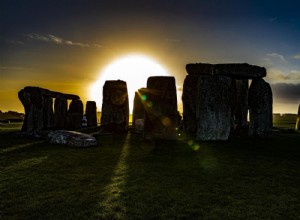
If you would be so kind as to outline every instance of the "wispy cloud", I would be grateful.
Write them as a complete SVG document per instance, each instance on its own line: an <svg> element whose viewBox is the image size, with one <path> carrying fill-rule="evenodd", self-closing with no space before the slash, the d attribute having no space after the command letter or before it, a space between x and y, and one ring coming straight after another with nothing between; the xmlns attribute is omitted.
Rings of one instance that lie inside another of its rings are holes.
<svg viewBox="0 0 300 220"><path fill-rule="evenodd" d="M299 59L300 61L300 54L296 54L291 57L294 59Z"/></svg>
<svg viewBox="0 0 300 220"><path fill-rule="evenodd" d="M24 34L25 37L29 40L41 41L50 43L54 43L60 45L74 46L83 47L95 47L99 48L103 47L102 45L98 44L91 44L79 42L76 42L69 40L64 39L60 37L50 34L45 35L41 34L33 33L29 33L31 34Z"/></svg>
<svg viewBox="0 0 300 220"><path fill-rule="evenodd" d="M285 72L281 70L274 68L272 68L268 70L267 79L269 82L274 83L280 83L284 82L289 83L299 83L300 85L300 71L298 70L292 70Z"/></svg>
<svg viewBox="0 0 300 220"><path fill-rule="evenodd" d="M268 57L270 58L279 60L283 62L287 62L287 61L283 55L276 53L268 53L267 56Z"/></svg>
<svg viewBox="0 0 300 220"><path fill-rule="evenodd" d="M274 22L279 18L277 17L271 17L273 18L269 18L268 21L270 22Z"/></svg>

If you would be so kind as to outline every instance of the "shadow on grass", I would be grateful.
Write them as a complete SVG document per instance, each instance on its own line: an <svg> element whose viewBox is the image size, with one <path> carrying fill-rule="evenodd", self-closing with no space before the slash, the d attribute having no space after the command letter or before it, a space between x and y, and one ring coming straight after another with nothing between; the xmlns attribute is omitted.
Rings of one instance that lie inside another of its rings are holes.
<svg viewBox="0 0 300 220"><path fill-rule="evenodd" d="M35 143L29 138L22 138L17 141L12 141L1 139L1 143L5 143L6 149L14 149L12 150L7 150L0 155L1 172L0 189L1 198L0 205L0 217L11 219L15 218L30 219L79 219L89 218L94 215L99 209L99 201L104 200L106 195L104 194L105 188L110 182L115 169L119 161L125 136L107 136L98 138L102 145L98 147L82 149L77 149L59 145L54 145L47 143ZM27 146L18 148L14 145L16 142L20 147L22 144Z"/></svg>

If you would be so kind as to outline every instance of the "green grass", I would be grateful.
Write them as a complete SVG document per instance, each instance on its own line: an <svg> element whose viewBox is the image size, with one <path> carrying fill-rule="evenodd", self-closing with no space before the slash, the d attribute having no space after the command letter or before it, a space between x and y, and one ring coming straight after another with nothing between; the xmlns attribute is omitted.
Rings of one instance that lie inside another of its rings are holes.
<svg viewBox="0 0 300 220"><path fill-rule="evenodd" d="M140 135L100 135L96 136L101 146L83 149L78 149L57 145L53 145L38 139L15 137L13 132L1 132L0 140L0 219L187 219L300 219L300 194L299 190L300 180L300 137L299 133L292 134L276 132L272 139L263 140L240 137L227 142L196 142L181 134L179 141L145 142Z"/></svg>

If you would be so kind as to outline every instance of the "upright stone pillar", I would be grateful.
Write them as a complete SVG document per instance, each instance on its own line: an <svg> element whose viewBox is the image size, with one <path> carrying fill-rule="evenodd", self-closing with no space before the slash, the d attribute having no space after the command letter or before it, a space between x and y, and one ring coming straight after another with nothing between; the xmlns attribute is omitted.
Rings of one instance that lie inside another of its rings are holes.
<svg viewBox="0 0 300 220"><path fill-rule="evenodd" d="M25 110L25 120L22 129L22 131L28 132L39 131L43 129L44 128L43 111L43 96L41 90L37 88L33 87L29 88L28 88L21 90L18 94L19 98L23 105Z"/></svg>
<svg viewBox="0 0 300 220"><path fill-rule="evenodd" d="M51 97L45 96L44 98L44 102L43 106L44 106L43 112L44 126L47 129L53 128L54 126L54 118L53 105L53 101Z"/></svg>
<svg viewBox="0 0 300 220"><path fill-rule="evenodd" d="M97 126L97 113L96 102L94 101L87 101L86 105L86 109L87 125L88 127L92 127Z"/></svg>
<svg viewBox="0 0 300 220"><path fill-rule="evenodd" d="M55 99L54 106L54 115L55 127L58 129L66 129L67 127L67 114L68 106L67 99L60 97L59 97Z"/></svg>
<svg viewBox="0 0 300 220"><path fill-rule="evenodd" d="M242 128L246 129L248 125L247 125L248 105L248 79L244 79L242 80L236 80L236 98L237 104L236 102L235 117L235 123Z"/></svg>
<svg viewBox="0 0 300 220"><path fill-rule="evenodd" d="M273 104L272 95L272 91L270 85L260 78L256 79L253 79L251 85L249 89L249 100L248 98L249 106L250 119L249 134L250 136L267 137L271 136L272 130L272 102Z"/></svg>
<svg viewBox="0 0 300 220"><path fill-rule="evenodd" d="M150 140L158 140L162 139L169 140L176 140L176 131L178 115L177 114L177 100L175 78L173 77L157 76L159 77L149 77L147 83L147 89L142 91L145 98L145 113L144 134L144 138Z"/></svg>
<svg viewBox="0 0 300 220"><path fill-rule="evenodd" d="M105 130L116 133L122 133L127 132L128 128L129 118L129 103L128 98L127 85L125 81L117 80L113 80L111 81L106 81L103 87L103 99L101 117L101 125Z"/></svg>
<svg viewBox="0 0 300 220"><path fill-rule="evenodd" d="M183 126L185 131L190 134L196 135L197 130L196 111L197 90L198 75L187 75L184 81L183 88L182 98L183 108Z"/></svg>
<svg viewBox="0 0 300 220"><path fill-rule="evenodd" d="M76 130L81 128L82 127L83 109L83 104L81 100L72 100L69 107L68 114L68 127L73 130Z"/></svg>
<svg viewBox="0 0 300 220"><path fill-rule="evenodd" d="M227 140L231 132L232 126L232 94L232 84L235 82L230 77L224 76L216 76L202 77L198 77L197 94L196 113L197 123L197 134L196 136L197 140L202 140L206 141L211 140Z"/></svg>
<svg viewBox="0 0 300 220"><path fill-rule="evenodd" d="M296 122L295 130L299 131L300 129L300 104L299 104L297 117Z"/></svg>
<svg viewBox="0 0 300 220"><path fill-rule="evenodd" d="M143 104L143 99L147 98L143 96L141 90L143 89L141 89L136 92L135 92L133 108L132 121L132 125L135 126L135 124L136 120L140 119L144 119L145 117L145 112Z"/></svg>

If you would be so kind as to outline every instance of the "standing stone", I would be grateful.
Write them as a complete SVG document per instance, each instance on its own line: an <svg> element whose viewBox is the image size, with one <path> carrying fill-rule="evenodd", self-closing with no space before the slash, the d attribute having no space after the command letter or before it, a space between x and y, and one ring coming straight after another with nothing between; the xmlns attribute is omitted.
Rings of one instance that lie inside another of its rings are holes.
<svg viewBox="0 0 300 220"><path fill-rule="evenodd" d="M199 77L198 80L197 90L198 90L197 96L198 96L196 105L197 107L196 111L197 125L197 134L196 136L197 140L227 140L231 132L232 126L232 108L231 110L232 102L232 83L235 83L230 77L222 76L212 76L208 77Z"/></svg>
<svg viewBox="0 0 300 220"><path fill-rule="evenodd" d="M53 101L51 97L46 96L44 97L43 110L44 127L44 128L49 129L54 127L54 118L53 105Z"/></svg>
<svg viewBox="0 0 300 220"><path fill-rule="evenodd" d="M55 99L54 106L54 111L55 127L59 129L63 129L67 128L67 112L68 106L67 99L58 97L58 98Z"/></svg>
<svg viewBox="0 0 300 220"><path fill-rule="evenodd" d="M245 129L246 127L247 129L247 125L248 105L248 80L236 80L236 100L235 119L235 123L240 127Z"/></svg>
<svg viewBox="0 0 300 220"><path fill-rule="evenodd" d="M82 127L83 109L83 104L81 100L72 100L69 107L68 114L68 127L73 130L76 130L81 128Z"/></svg>
<svg viewBox="0 0 300 220"><path fill-rule="evenodd" d="M136 92L135 92L133 108L132 121L132 125L135 126L136 124L136 120L143 119L145 118L145 112L143 104L143 98L146 98L142 96L142 92L140 90Z"/></svg>
<svg viewBox="0 0 300 220"><path fill-rule="evenodd" d="M24 123L22 129L22 131L28 132L39 131L43 129L44 128L43 117L43 98L42 93L40 89L35 87L25 89L21 90L18 94L19 98L23 105L25 110L25 118Z"/></svg>
<svg viewBox="0 0 300 220"><path fill-rule="evenodd" d="M299 103L297 118L296 123L295 130L300 130L300 105Z"/></svg>
<svg viewBox="0 0 300 220"><path fill-rule="evenodd" d="M157 76L159 77L149 77L147 81L147 89L142 91L145 98L145 110L144 133L144 138L148 140L157 140L161 139L170 140L175 140L177 135L176 133L177 121L177 100L175 78L173 77Z"/></svg>
<svg viewBox="0 0 300 220"><path fill-rule="evenodd" d="M271 136L272 130L272 102L273 104L272 95L272 91L270 85L262 79L253 79L249 91L249 100L248 98L249 106L250 119L249 134L250 136L267 137Z"/></svg>
<svg viewBox="0 0 300 220"><path fill-rule="evenodd" d="M183 109L183 127L186 132L190 134L196 135L197 130L196 111L197 90L198 75L187 75L184 81L182 97Z"/></svg>
<svg viewBox="0 0 300 220"><path fill-rule="evenodd" d="M86 105L86 109L87 125L88 127L92 127L97 126L97 111L96 102L94 101L87 101Z"/></svg>
<svg viewBox="0 0 300 220"><path fill-rule="evenodd" d="M127 85L125 81L117 80L112 80L110 81L106 81L103 87L103 97L101 121L101 125L106 131L118 133L122 133L127 132L128 128L129 120L129 103L128 98Z"/></svg>

